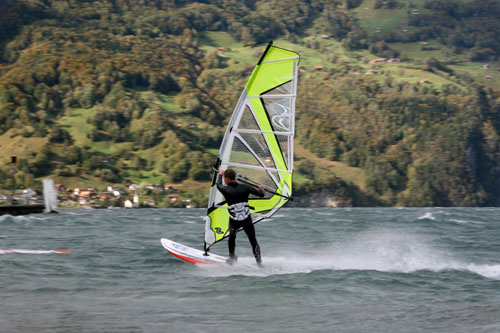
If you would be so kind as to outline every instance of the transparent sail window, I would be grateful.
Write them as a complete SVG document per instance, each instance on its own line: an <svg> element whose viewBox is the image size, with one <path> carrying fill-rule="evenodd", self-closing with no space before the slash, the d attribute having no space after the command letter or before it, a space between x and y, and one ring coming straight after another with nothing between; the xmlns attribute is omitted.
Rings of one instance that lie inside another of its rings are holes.
<svg viewBox="0 0 500 333"><path fill-rule="evenodd" d="M280 98L276 98L263 98L262 101L268 114L272 126L274 131L289 132L291 131L293 113L291 109L291 99L286 97Z"/></svg>
<svg viewBox="0 0 500 333"><path fill-rule="evenodd" d="M276 168L275 164L270 151L263 135L259 133L239 133L242 138L263 163L265 167L272 168Z"/></svg>

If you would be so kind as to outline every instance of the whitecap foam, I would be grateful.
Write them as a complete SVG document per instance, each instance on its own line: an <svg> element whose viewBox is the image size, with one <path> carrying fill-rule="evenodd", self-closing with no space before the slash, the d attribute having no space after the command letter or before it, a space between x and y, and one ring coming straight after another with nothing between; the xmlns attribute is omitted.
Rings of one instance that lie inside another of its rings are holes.
<svg viewBox="0 0 500 333"><path fill-rule="evenodd" d="M486 224L484 222L476 221L465 220L457 219L450 219L449 221L457 224L464 225L482 225Z"/></svg>
<svg viewBox="0 0 500 333"><path fill-rule="evenodd" d="M237 264L231 266L227 265L222 266L202 265L198 265L203 274L212 277L231 276L238 275L262 277L277 275L307 273L321 269L332 269L331 265L324 265L325 263L320 260L315 260L310 258L293 256L268 256L263 259L263 267L259 267L257 266L253 257L239 257Z"/></svg>
<svg viewBox="0 0 500 333"><path fill-rule="evenodd" d="M307 273L320 270L370 270L384 272L391 272L410 273L425 270L436 272L440 272L452 270L461 271L466 271L491 279L500 280L500 264L487 265L467 264L451 260L430 261L426 262L420 258L403 258L397 261L391 259L373 256L365 256L362 258L356 255L346 256L326 256L323 252L321 256L313 257L307 257L290 253L290 255L284 256L271 256L263 258L264 268L259 268L255 263L254 258L250 257L240 258L237 264L233 266L224 266L198 265L202 270L203 274L213 277L240 275L262 277L276 275Z"/></svg>
<svg viewBox="0 0 500 333"><path fill-rule="evenodd" d="M238 265L225 267L205 267L204 272L211 276L228 276L235 275L258 276L304 273L327 269L336 270L371 270L385 272L391 272L410 273L425 270L436 272L452 270L471 272L492 279L500 279L500 264L489 265L469 263L455 257L450 251L434 244L431 238L421 235L384 230L371 230L354 236L355 238L342 241L320 249L307 249L300 251L279 251L279 253L269 253L263 257L264 269L257 268L254 257L239 258Z"/></svg>
<svg viewBox="0 0 500 333"><path fill-rule="evenodd" d="M491 279L500 280L500 264L487 265L483 264L479 265L475 264L469 264L464 267L463 268L469 271L485 277Z"/></svg>
<svg viewBox="0 0 500 333"><path fill-rule="evenodd" d="M326 253L322 255L325 259L330 258L334 266L340 269L357 269L387 271L410 272L418 270L442 267L449 258L434 247L429 240L418 235L380 230L372 230L362 234L358 234L355 239L345 241L335 245L328 250L331 254Z"/></svg>
<svg viewBox="0 0 500 333"><path fill-rule="evenodd" d="M426 212L424 215L419 217L418 219L420 220L425 219L429 219L435 221L436 219L431 212Z"/></svg>
<svg viewBox="0 0 500 333"><path fill-rule="evenodd" d="M0 222L6 221L7 220L11 217L13 216L6 214L5 215L1 215L0 218Z"/></svg>
<svg viewBox="0 0 500 333"><path fill-rule="evenodd" d="M33 219L29 216L31 215L23 215L15 216L7 214L0 216L0 222L11 220L13 220L17 222L23 222L32 220Z"/></svg>
<svg viewBox="0 0 500 333"><path fill-rule="evenodd" d="M319 211L315 214L319 215L328 216L339 215L334 211L327 212L323 211Z"/></svg>

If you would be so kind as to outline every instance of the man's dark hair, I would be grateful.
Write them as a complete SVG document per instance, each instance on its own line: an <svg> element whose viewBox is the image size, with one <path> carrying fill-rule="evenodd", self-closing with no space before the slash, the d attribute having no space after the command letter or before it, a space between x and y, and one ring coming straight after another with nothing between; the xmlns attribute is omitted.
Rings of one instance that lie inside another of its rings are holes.
<svg viewBox="0 0 500 333"><path fill-rule="evenodd" d="M224 173L224 177L227 177L231 180L235 180L236 176L236 172L232 169L226 169Z"/></svg>

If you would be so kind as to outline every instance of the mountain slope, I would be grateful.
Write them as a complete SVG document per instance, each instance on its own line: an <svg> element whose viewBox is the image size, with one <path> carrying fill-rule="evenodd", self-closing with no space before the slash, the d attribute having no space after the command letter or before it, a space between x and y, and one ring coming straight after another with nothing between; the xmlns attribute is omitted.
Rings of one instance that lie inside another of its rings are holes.
<svg viewBox="0 0 500 333"><path fill-rule="evenodd" d="M49 1L12 1L0 25L0 143L3 154L0 158L0 184L10 186L9 155L17 154L25 171L18 173L18 184L26 185L48 175L71 186L107 185L128 179L137 183L175 183L180 189L209 180L211 167L228 118L249 75L263 48L260 43L275 38L275 44L299 52L302 56L297 114L297 141L303 148L297 150L296 188L300 194L332 188L335 195L353 204L422 205L499 205L500 110L497 36L500 29L494 30L498 8L494 1L314 1L291 1L285 10L279 1L242 2L238 1L97 1L77 2ZM207 199L201 196L197 199L202 204Z"/></svg>

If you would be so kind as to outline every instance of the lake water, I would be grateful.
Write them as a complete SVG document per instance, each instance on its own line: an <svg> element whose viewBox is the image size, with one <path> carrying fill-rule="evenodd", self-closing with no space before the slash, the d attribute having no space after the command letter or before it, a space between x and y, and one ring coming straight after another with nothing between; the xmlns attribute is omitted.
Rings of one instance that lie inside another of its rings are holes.
<svg viewBox="0 0 500 333"><path fill-rule="evenodd" d="M59 214L38 214L16 217L0 215L0 249L71 250L68 254L0 254L0 332L232 332L236 331L291 332L500 332L500 208L430 208L398 209L394 208L318 209L286 208L279 211L272 219L258 223L256 229L263 256L264 269L254 266L249 243L244 232L237 236L238 265L231 267L202 267L183 262L163 250L159 239L165 237L199 249L203 247L204 209L67 210ZM227 255L226 241L212 247L214 253Z"/></svg>

